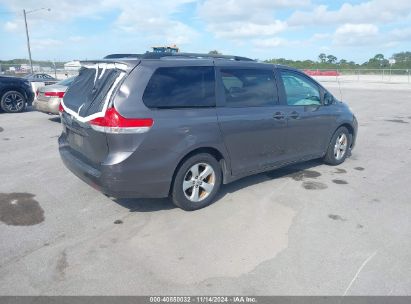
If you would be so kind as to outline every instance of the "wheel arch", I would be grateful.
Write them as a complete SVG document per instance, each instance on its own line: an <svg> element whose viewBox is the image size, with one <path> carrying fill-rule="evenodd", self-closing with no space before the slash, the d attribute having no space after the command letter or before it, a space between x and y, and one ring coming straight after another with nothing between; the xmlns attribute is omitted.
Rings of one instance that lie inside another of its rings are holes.
<svg viewBox="0 0 411 304"><path fill-rule="evenodd" d="M355 135L355 130L353 126L349 123L345 122L345 123L340 124L336 129L333 134L333 137L335 133L339 128L343 127L347 128L347 129L350 134L351 138L350 139L350 148L353 144L353 138L354 138L356 134Z"/></svg>
<svg viewBox="0 0 411 304"><path fill-rule="evenodd" d="M355 129L350 123L345 121L338 124L337 125L333 132L330 133L330 136L327 142L327 145L324 150L324 156L327 152L327 150L332 141L333 137L339 128L344 127L347 129L350 134L350 148L352 147L353 143L353 138L355 138Z"/></svg>
<svg viewBox="0 0 411 304"><path fill-rule="evenodd" d="M23 96L27 98L27 94L26 93L24 89L23 91L23 89L16 86L9 86L11 87L6 87L1 89L0 94L0 98L2 98L5 93L6 95L6 93L11 91L15 91L20 92L18 93L25 95Z"/></svg>
<svg viewBox="0 0 411 304"><path fill-rule="evenodd" d="M27 103L28 101L28 99L27 92L23 89L19 87L14 86L10 86L10 87L3 88L0 92L0 101L6 93L12 91L16 91L23 95L26 100Z"/></svg>
<svg viewBox="0 0 411 304"><path fill-rule="evenodd" d="M178 170L185 161L192 156L198 154L202 153L206 153L211 155L220 163L223 177L223 183L226 183L228 175L229 176L231 172L231 171L228 166L229 166L227 162L226 158L222 152L218 149L214 147L206 146L202 147L198 147L186 153L180 160L175 168L173 173L172 178L170 185L169 194L171 190Z"/></svg>

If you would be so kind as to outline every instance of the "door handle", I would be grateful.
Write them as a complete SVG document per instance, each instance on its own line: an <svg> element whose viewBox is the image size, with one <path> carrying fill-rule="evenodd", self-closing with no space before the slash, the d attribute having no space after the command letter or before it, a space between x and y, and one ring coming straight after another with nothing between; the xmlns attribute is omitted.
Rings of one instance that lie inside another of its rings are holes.
<svg viewBox="0 0 411 304"><path fill-rule="evenodd" d="M300 115L299 114L298 112L294 111L292 112L287 116L290 118L294 119L298 119Z"/></svg>
<svg viewBox="0 0 411 304"><path fill-rule="evenodd" d="M285 114L282 112L278 112L274 113L273 118L275 119L279 119L277 120L283 119L285 118Z"/></svg>

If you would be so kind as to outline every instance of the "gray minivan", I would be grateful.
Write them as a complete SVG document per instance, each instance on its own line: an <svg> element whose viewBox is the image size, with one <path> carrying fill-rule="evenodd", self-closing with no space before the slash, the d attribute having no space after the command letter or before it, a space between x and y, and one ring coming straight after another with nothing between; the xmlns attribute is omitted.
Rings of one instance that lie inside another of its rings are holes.
<svg viewBox="0 0 411 304"><path fill-rule="evenodd" d="M357 133L357 120L346 104L337 100L325 88L305 74L293 68L257 62L243 57L178 53L174 54L148 53L137 59L87 61L65 95L60 108L63 131L59 139L59 149L63 162L76 175L95 188L112 197L164 197L171 196L174 203L184 210L196 210L212 203L222 183L228 183L245 176L281 167L293 163L322 157L326 164L339 165L349 156L354 145Z"/></svg>

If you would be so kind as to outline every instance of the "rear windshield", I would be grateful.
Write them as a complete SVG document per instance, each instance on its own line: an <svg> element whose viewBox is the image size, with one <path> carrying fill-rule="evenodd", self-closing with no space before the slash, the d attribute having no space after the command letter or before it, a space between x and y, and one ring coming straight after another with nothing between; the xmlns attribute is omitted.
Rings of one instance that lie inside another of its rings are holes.
<svg viewBox="0 0 411 304"><path fill-rule="evenodd" d="M78 75L69 87L64 97L64 105L82 117L85 117L92 114L100 112L103 110L106 96L117 78L120 76L121 71L117 69L107 69L95 66L97 68L81 68Z"/></svg>
<svg viewBox="0 0 411 304"><path fill-rule="evenodd" d="M197 66L193 67L163 67L156 70L150 80L145 90L143 97L143 101L146 106L150 108L172 108L195 107L210 107L215 106L215 79L213 67L206 67Z"/></svg>

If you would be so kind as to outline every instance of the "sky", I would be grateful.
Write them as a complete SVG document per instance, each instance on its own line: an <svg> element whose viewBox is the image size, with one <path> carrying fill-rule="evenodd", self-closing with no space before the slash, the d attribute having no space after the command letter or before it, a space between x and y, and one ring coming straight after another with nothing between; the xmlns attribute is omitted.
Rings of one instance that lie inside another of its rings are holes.
<svg viewBox="0 0 411 304"><path fill-rule="evenodd" d="M361 63L381 52L387 59L394 53L402 51L411 51L411 0L328 1L306 0L167 0L146 1L140 0L0 0L0 59L28 58L22 10L31 11L27 16L33 59L63 61L101 58L110 53L140 53L151 50L151 46L158 45L177 44L181 51L206 53L213 49L223 53L242 56L263 60L273 58L283 58L297 60L306 59L317 60L320 53L332 54L338 58ZM40 8L49 8L50 10L36 10Z"/></svg>

